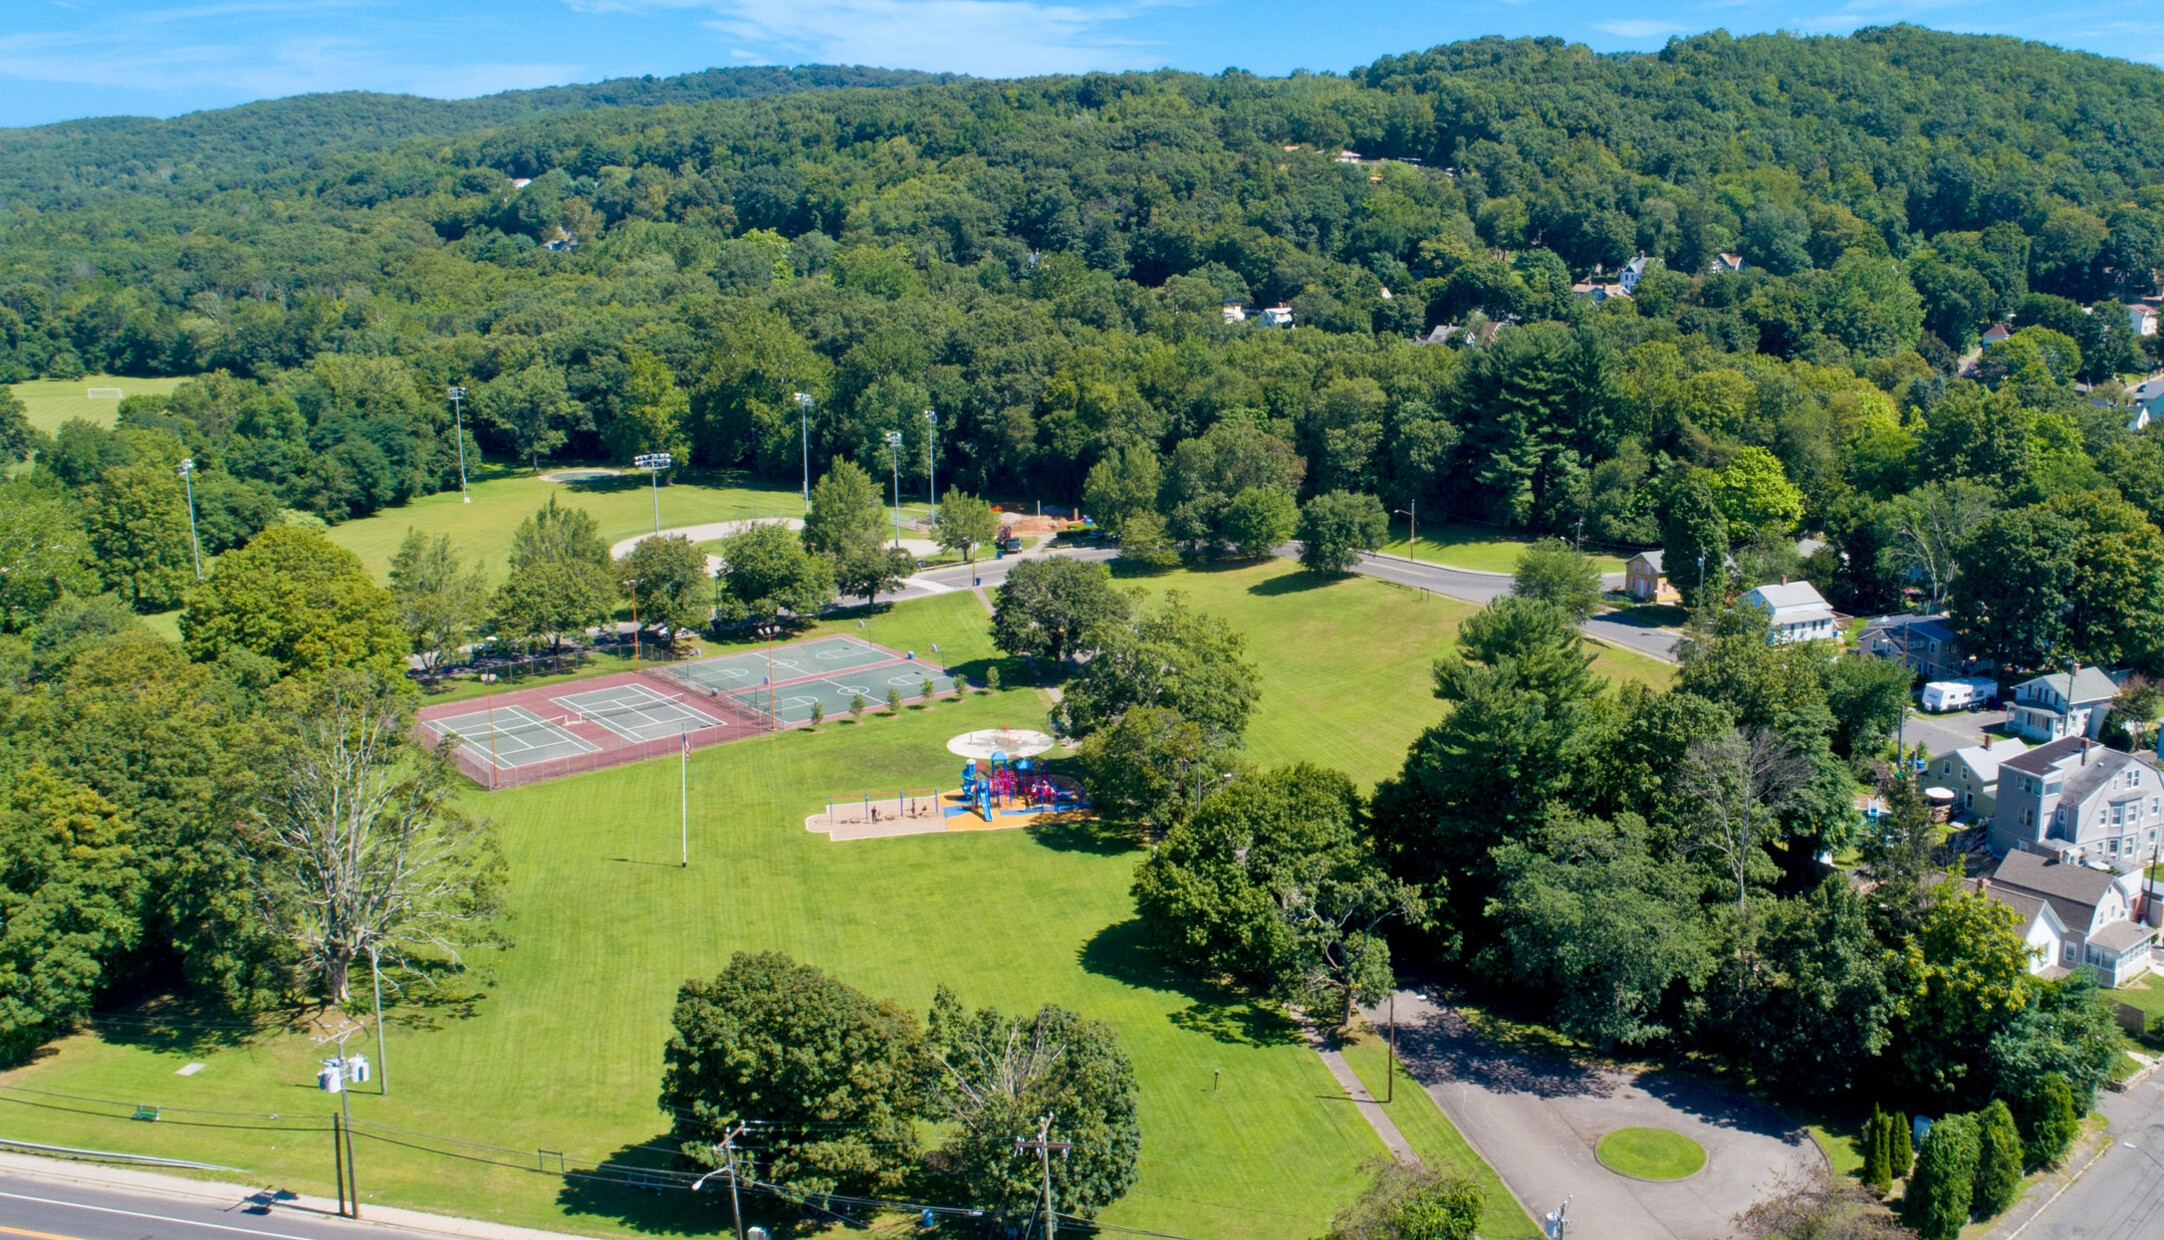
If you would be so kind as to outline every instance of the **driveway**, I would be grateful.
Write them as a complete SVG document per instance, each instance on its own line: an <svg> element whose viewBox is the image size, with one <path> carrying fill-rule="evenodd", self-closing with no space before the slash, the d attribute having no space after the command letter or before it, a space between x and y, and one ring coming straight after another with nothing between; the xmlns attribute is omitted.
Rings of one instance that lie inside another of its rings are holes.
<svg viewBox="0 0 2164 1240"><path fill-rule="evenodd" d="M1398 1050L1409 1070L1536 1220L1569 1196L1573 1234L1593 1240L1728 1240L1734 1217L1774 1192L1783 1179L1798 1179L1825 1163L1806 1133L1769 1108L1719 1089L1660 1073L1613 1072L1554 1057L1507 1049L1476 1033L1460 1014L1408 991L1397 995ZM1699 1142L1708 1152L1708 1166L1688 1180L1660 1183L1635 1180L1603 1168L1593 1152L1600 1135L1632 1125L1671 1129Z"/></svg>
<svg viewBox="0 0 2164 1240"><path fill-rule="evenodd" d="M1934 758L1959 749L1978 746L1986 729L1997 732L2009 717L2007 711L1958 711L1941 714L1927 714L1911 709L1906 722L1902 738L1905 746L1912 749L1921 740Z"/></svg>

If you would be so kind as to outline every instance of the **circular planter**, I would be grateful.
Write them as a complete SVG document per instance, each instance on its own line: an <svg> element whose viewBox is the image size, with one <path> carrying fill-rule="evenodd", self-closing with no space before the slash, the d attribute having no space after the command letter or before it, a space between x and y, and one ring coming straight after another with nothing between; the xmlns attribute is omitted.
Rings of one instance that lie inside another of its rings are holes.
<svg viewBox="0 0 2164 1240"><path fill-rule="evenodd" d="M1665 1182L1685 1179L1703 1172L1708 1160L1707 1152L1699 1143L1671 1130L1651 1127L1631 1127L1612 1131L1602 1136L1596 1144L1596 1156L1603 1166L1622 1175L1651 1182Z"/></svg>

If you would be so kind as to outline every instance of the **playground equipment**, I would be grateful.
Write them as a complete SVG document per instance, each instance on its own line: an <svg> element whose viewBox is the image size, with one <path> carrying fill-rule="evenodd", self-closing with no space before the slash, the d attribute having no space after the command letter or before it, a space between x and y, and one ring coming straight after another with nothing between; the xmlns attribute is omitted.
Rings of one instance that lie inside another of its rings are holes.
<svg viewBox="0 0 2164 1240"><path fill-rule="evenodd" d="M1060 811L1087 807L1080 785L1070 778L1048 774L1026 757L1010 760L1004 752L994 751L982 770L975 759L965 762L962 772L961 799L989 824L997 811L1018 804L1025 811Z"/></svg>

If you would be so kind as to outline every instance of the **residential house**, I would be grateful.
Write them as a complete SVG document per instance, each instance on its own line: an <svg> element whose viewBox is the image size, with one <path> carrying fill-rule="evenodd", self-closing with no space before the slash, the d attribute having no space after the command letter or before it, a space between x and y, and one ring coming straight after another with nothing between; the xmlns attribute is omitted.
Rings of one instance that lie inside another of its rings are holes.
<svg viewBox="0 0 2164 1240"><path fill-rule="evenodd" d="M1634 294L1637 285L1645 273L1651 260L1641 253L1624 266L1618 273L1618 281L1624 292Z"/></svg>
<svg viewBox="0 0 2164 1240"><path fill-rule="evenodd" d="M1997 738L1985 733L1980 745L1961 749L1930 759L1926 778L1954 792L1957 809L1987 823L1993 820L1996 807L2001 764L2029 750L2019 739Z"/></svg>
<svg viewBox="0 0 2164 1240"><path fill-rule="evenodd" d="M1679 592L1671 586L1664 575L1663 564L1664 552L1657 548L1636 553L1626 562L1624 592L1629 598L1640 603L1666 603L1675 601L1680 597Z"/></svg>
<svg viewBox="0 0 2164 1240"><path fill-rule="evenodd" d="M1815 588L1807 582L1783 582L1777 585L1760 586L1744 593L1739 601L1742 605L1756 608L1767 614L1772 626L1772 640L1778 644L1812 640L1838 640L1834 612Z"/></svg>
<svg viewBox="0 0 2164 1240"><path fill-rule="evenodd" d="M1746 269L1747 263L1741 256L1733 253L1723 252L1716 255L1709 265L1709 274L1717 274L1740 273Z"/></svg>
<svg viewBox="0 0 2164 1240"><path fill-rule="evenodd" d="M2022 735L2038 742L2078 736L2100 738L2110 702L2118 691L2113 678L2097 668L2077 666L2072 673L2059 673L2036 677L2015 686L2008 724Z"/></svg>
<svg viewBox="0 0 2164 1240"><path fill-rule="evenodd" d="M2002 322L1991 325L1983 334L1981 340L1982 345L1987 346L2005 341L2010 338L2013 333L2013 329L2010 324Z"/></svg>
<svg viewBox="0 0 2164 1240"><path fill-rule="evenodd" d="M1858 648L1865 653L1900 660L1929 680L1952 679L1965 674L1967 663L1946 614L1928 615L1887 615L1869 621L1861 634Z"/></svg>
<svg viewBox="0 0 2164 1240"><path fill-rule="evenodd" d="M1281 304L1276 306L1262 308L1256 313L1264 327L1291 327L1293 322L1293 313L1289 305Z"/></svg>
<svg viewBox="0 0 2164 1240"><path fill-rule="evenodd" d="M2164 374L2149 378L2130 390L2129 397L2137 430L2152 420L2164 419Z"/></svg>
<svg viewBox="0 0 2164 1240"><path fill-rule="evenodd" d="M2151 766L2082 736L2057 739L2000 762L1989 844L1994 853L2024 851L2131 869L2157 857L2159 828L2164 826L2164 784Z"/></svg>
<svg viewBox="0 0 2164 1240"><path fill-rule="evenodd" d="M1335 158L1336 162L1348 164L1358 164L1362 162L1362 156L1351 150L1340 149Z"/></svg>
<svg viewBox="0 0 2164 1240"><path fill-rule="evenodd" d="M1222 307L1221 312L1224 323L1228 325L1244 323L1248 317L1245 308L1235 304L1227 304Z"/></svg>
<svg viewBox="0 0 2164 1240"><path fill-rule="evenodd" d="M1573 284L1571 291L1574 296L1580 298L1590 298L1596 306L1615 298L1628 299L1632 296L1629 288L1620 283L1599 283L1586 281Z"/></svg>
<svg viewBox="0 0 2164 1240"><path fill-rule="evenodd" d="M2135 919L2135 897L2109 872L2062 859L2048 859L2033 853L2011 852L1979 888L2025 917L2025 937L2037 955L2030 971L2043 974L2054 968L2069 972L2078 967L2090 968L2101 986L2120 987L2151 971L2157 930Z"/></svg>
<svg viewBox="0 0 2164 1240"><path fill-rule="evenodd" d="M2159 311L2157 306L2144 303L2135 303L2127 307L2131 329L2138 335L2143 336L2156 335L2158 328Z"/></svg>

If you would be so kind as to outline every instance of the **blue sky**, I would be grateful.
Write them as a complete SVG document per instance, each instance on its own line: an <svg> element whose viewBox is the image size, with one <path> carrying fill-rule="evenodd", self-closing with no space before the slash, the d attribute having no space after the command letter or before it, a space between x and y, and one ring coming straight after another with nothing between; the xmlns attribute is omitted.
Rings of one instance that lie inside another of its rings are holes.
<svg viewBox="0 0 2164 1240"><path fill-rule="evenodd" d="M2040 0L2017 6L1930 0L1667 0L1623 4L1581 0L1149 0L449 0L0 0L0 127L117 113L159 116L305 92L359 88L457 98L516 88L759 63L850 63L957 71L989 76L1170 66L1210 73L1232 65L1275 75L1298 67L1342 70L1384 54L1485 34L1554 34L1604 50L1655 49L1671 34L1723 27L1737 34L1779 29L1822 34L1905 20L1954 31L2009 34L2152 63L2164 63L2164 5L2155 0Z"/></svg>

